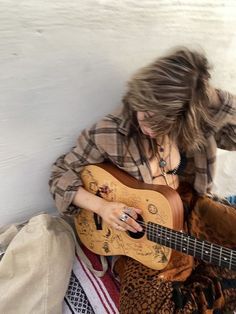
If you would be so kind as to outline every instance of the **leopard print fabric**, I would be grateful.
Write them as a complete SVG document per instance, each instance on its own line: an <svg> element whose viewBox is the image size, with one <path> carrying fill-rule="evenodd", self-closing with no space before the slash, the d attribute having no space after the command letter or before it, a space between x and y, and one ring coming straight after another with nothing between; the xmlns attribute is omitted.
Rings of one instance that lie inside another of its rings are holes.
<svg viewBox="0 0 236 314"><path fill-rule="evenodd" d="M162 314L173 313L193 313L197 307L193 302L186 302L184 309L185 312L176 312L176 307L173 298L173 294L175 289L172 282L166 282L159 278L160 272L151 269L128 257L122 257L125 268L123 279L121 283L120 310L120 314L134 314L141 313L145 314L158 313Z"/></svg>
<svg viewBox="0 0 236 314"><path fill-rule="evenodd" d="M209 265L199 264L188 279L184 282L163 281L160 277L160 271L153 270L128 257L121 257L122 263L126 264L121 281L120 314L145 314L158 313L162 314L173 313L180 314L207 313L211 313L215 310L223 311L217 313L233 313L233 310L236 309L236 293L235 289L227 289L222 291L220 280L215 274L216 270ZM221 269L221 276L228 279L236 278L227 271L223 273Z"/></svg>
<svg viewBox="0 0 236 314"><path fill-rule="evenodd" d="M200 313L208 314L213 313L233 313L236 309L236 272L207 264L203 262L195 261L195 265L188 274L187 270L191 263L186 262L186 255L179 253L183 256L172 263L175 265L176 274L171 273L173 280L164 280L161 275L169 272L153 270L128 257L121 257L118 261L115 269L120 276L121 282L120 307L120 314L130 314L173 313L177 314ZM234 248L236 244L236 232L235 228L236 220L236 212L234 208L220 204L206 198L207 199L201 199L195 204L194 209L189 217L189 224L191 233L200 238ZM184 273L186 278L179 276L179 268L185 269ZM185 263L185 267L181 267L181 262Z"/></svg>

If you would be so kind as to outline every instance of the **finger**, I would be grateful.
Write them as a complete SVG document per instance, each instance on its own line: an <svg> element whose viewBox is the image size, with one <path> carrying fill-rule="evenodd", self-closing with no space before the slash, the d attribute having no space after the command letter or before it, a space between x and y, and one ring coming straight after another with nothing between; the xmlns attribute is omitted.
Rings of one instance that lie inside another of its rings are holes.
<svg viewBox="0 0 236 314"><path fill-rule="evenodd" d="M137 213L133 210L133 208L126 207L122 214L118 217L120 220L130 225L131 227L140 232L141 230L142 232L142 228L138 222L136 222L137 217Z"/></svg>
<svg viewBox="0 0 236 314"><path fill-rule="evenodd" d="M113 223L112 226L113 228L119 231L126 231L126 229L122 227L122 226L117 223Z"/></svg>
<svg viewBox="0 0 236 314"><path fill-rule="evenodd" d="M142 226L133 219L134 218L129 217L126 222L126 223L132 227L134 229L139 232L141 232L143 230Z"/></svg>
<svg viewBox="0 0 236 314"><path fill-rule="evenodd" d="M120 225L128 230L133 232L142 231L142 227L131 217L123 212L120 216L116 218L116 223L118 218L119 222L120 220Z"/></svg>
<svg viewBox="0 0 236 314"><path fill-rule="evenodd" d="M136 217L138 213L139 216L140 215L142 214L142 210L139 208L129 206L125 206L123 210L125 211L123 212L125 212L133 217Z"/></svg>
<svg viewBox="0 0 236 314"><path fill-rule="evenodd" d="M137 215L135 210L131 207L126 206L123 208L123 212L127 214L135 219L137 219Z"/></svg>
<svg viewBox="0 0 236 314"><path fill-rule="evenodd" d="M116 220L116 223L120 225L121 227L125 229L125 231L130 231L136 233L137 231L137 230L127 223L125 222L120 221L120 220L118 217Z"/></svg>
<svg viewBox="0 0 236 314"><path fill-rule="evenodd" d="M132 207L134 211L138 214L142 214L142 210L138 208Z"/></svg>
<svg viewBox="0 0 236 314"><path fill-rule="evenodd" d="M123 211L133 218L133 219L137 219L138 218L138 214L140 214L143 212L141 211L143 210L132 207L125 206L123 209Z"/></svg>

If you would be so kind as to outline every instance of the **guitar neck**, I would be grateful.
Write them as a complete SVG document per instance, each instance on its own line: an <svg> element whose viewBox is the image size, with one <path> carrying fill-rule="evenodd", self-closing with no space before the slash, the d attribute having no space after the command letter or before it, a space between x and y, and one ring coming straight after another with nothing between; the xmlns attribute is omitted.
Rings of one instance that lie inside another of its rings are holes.
<svg viewBox="0 0 236 314"><path fill-rule="evenodd" d="M165 246L189 255L218 266L227 268L232 270L236 270L236 251L221 246L216 244L211 243L207 241L200 240L194 237L184 233L177 231L171 229L148 221L146 231L148 240Z"/></svg>

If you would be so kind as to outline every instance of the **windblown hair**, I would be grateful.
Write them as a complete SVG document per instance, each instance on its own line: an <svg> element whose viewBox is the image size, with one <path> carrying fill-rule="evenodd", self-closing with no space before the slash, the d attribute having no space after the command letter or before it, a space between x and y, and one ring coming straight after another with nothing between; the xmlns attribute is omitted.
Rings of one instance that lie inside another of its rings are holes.
<svg viewBox="0 0 236 314"><path fill-rule="evenodd" d="M181 48L168 55L160 58L149 65L143 68L134 75L128 84L128 90L123 99L124 107L125 111L133 121L133 125L137 125L136 116L136 111L152 111L154 115L145 119L145 123L159 136L168 135L177 142L181 150L193 150L201 148L205 144L204 131L214 125L209 112L209 107L210 101L207 93L209 84L210 74L209 72L210 68L207 58L201 53L184 48Z"/></svg>

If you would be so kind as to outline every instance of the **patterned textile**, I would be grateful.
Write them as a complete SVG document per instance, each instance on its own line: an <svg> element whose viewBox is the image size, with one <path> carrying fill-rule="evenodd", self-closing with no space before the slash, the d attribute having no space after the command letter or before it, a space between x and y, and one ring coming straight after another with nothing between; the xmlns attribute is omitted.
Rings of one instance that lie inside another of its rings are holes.
<svg viewBox="0 0 236 314"><path fill-rule="evenodd" d="M74 273L75 272L72 272L70 281L67 293L65 299L65 301L67 305L72 313L81 313L94 314L94 311L84 290L78 279ZM65 311L65 313L69 313L71 312Z"/></svg>
<svg viewBox="0 0 236 314"><path fill-rule="evenodd" d="M187 278L183 279L183 269L186 272L189 263L186 255L179 253L174 255L173 259L164 270L160 271L153 270L128 257L121 257L115 265L115 271L120 275L121 281L120 310L120 314L149 314L164 313L187 314L234 313L236 310L236 271L232 271L195 260L195 267L192 272ZM183 189L181 194L186 204L188 199L194 207L189 216L189 232L198 238L207 240L233 249L236 248L236 208L223 204L206 197L191 198L191 193L182 194L184 190ZM233 257L232 263L235 265L236 261Z"/></svg>
<svg viewBox="0 0 236 314"><path fill-rule="evenodd" d="M99 278L94 275L87 269L85 265L77 255L74 263L70 281L66 295L64 300L63 309L63 314L118 314L119 290L119 286L117 282L113 277L109 271L101 278ZM92 263L94 268L97 269L101 268L99 257L91 252L84 248L82 248Z"/></svg>
<svg viewBox="0 0 236 314"><path fill-rule="evenodd" d="M85 165L100 163L104 161L109 161L118 167L137 179L148 183L152 183L152 176L147 161L143 157L141 152L134 140L131 140L127 149L127 136L130 131L130 121L119 109L116 113L110 114L89 129L84 130L78 139L76 146L68 153L58 158L53 167L51 177L49 183L51 192L54 197L58 211L74 215L79 209L71 204L74 196L80 185L82 185L79 174ZM179 177L183 181L193 184L196 191L200 194L204 194L210 190L214 176L215 169L216 147L231 150L236 150L236 125L231 120L235 119L236 113L236 98L226 92L218 91L222 104L219 111L215 113L216 127L204 135L207 139L207 143L203 149L192 154L186 151L187 163L183 175Z"/></svg>

